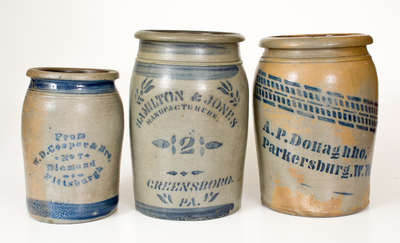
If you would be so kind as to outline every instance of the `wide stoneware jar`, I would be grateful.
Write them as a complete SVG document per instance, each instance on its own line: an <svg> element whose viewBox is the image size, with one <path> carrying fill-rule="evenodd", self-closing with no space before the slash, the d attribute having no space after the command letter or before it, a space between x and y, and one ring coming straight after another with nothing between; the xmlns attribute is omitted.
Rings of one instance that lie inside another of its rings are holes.
<svg viewBox="0 0 400 243"><path fill-rule="evenodd" d="M118 73L112 70L92 69L60 68L34 68L28 70L27 75L32 78L24 101L22 117L22 138L25 167L27 202L30 215L37 220L49 223L79 223L98 219L107 216L116 210L118 201L119 175L121 146L124 127L123 120L123 110L120 97L114 85L114 80L118 78Z"/></svg>
<svg viewBox="0 0 400 243"><path fill-rule="evenodd" d="M322 217L346 215L360 211L367 206L369 202L371 163L373 155L374 140L377 122L378 94L377 74L372 60L365 45L372 44L371 36L360 34L322 34L316 35L277 36L263 39L260 44L265 50L258 67L254 87L254 105L256 137L259 165L262 203L268 207L280 212L296 215Z"/></svg>
<svg viewBox="0 0 400 243"><path fill-rule="evenodd" d="M186 31L138 31L135 36L140 39L139 50L131 81L130 125L136 209L149 216L173 220L201 220L221 217L237 211L240 207L244 161L247 136L248 114L248 83L240 60L238 43L244 39L241 35L232 33Z"/></svg>

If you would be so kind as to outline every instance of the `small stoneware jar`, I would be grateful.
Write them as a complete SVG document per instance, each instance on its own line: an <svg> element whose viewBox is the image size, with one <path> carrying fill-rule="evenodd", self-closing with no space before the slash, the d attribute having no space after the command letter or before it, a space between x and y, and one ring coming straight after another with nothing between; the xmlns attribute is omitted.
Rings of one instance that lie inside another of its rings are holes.
<svg viewBox="0 0 400 243"><path fill-rule="evenodd" d="M140 46L131 81L130 124L135 197L137 210L152 217L174 220L201 220L221 217L237 211L240 206L243 171L247 134L248 116L248 83L240 60L238 42L244 41L240 34L229 33L184 31L138 31L135 36L140 39Z"/></svg>
<svg viewBox="0 0 400 243"><path fill-rule="evenodd" d="M118 199L120 156L124 126L123 121L123 110L120 97L114 85L114 80L118 78L118 72L110 70L65 68L33 68L28 70L27 75L32 78L24 101L22 117L22 140L25 165L27 204L30 215L37 220L49 223L79 223L99 219L116 211Z"/></svg>
<svg viewBox="0 0 400 243"><path fill-rule="evenodd" d="M261 184L261 198L263 204L277 211L295 215L325 217L345 215L358 212L369 204L370 176L378 108L377 77L375 67L366 47L372 40L371 36L360 34L322 34L317 35L277 36L263 39L260 44L265 50L258 66L254 89L254 104L256 136Z"/></svg>

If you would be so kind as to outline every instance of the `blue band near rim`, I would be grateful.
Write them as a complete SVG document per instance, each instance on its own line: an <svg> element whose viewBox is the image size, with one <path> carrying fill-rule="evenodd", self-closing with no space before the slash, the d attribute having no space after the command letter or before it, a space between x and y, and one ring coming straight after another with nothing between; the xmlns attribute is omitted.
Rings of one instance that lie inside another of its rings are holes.
<svg viewBox="0 0 400 243"><path fill-rule="evenodd" d="M118 196L116 196L100 202L82 204L64 203L48 201L32 199L28 198L27 203L29 211L31 214L43 217L56 219L69 220L85 220L98 218L106 215L113 211L116 207L118 203Z"/></svg>
<svg viewBox="0 0 400 243"><path fill-rule="evenodd" d="M69 80L62 80L40 79L31 79L30 86L29 84L29 89L34 90L44 91L57 93L74 94L95 94L110 93L115 91L114 81L108 80L83 81Z"/></svg>
<svg viewBox="0 0 400 243"><path fill-rule="evenodd" d="M151 78L166 78L174 80L209 80L228 79L234 77L239 71L239 65L213 66L186 66L180 65L160 64L156 64L141 62L136 62L134 72L139 75L144 76Z"/></svg>

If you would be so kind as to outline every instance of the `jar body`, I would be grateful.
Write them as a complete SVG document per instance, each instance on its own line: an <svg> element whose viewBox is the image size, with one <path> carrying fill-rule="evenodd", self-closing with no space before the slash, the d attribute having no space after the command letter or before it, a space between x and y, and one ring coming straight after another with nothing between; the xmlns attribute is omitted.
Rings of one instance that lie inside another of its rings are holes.
<svg viewBox="0 0 400 243"><path fill-rule="evenodd" d="M77 223L95 220L106 216L114 212L117 206L118 199L120 157L123 132L123 107L118 93L115 89L113 81L105 82L90 81L89 87L85 82L54 80L33 80L24 100L22 119L22 137L25 167L28 210L32 217L40 221L51 223ZM107 83L106 88L98 88L96 83ZM87 89L88 93L81 91Z"/></svg>
<svg viewBox="0 0 400 243"><path fill-rule="evenodd" d="M335 57L298 58L300 52L295 53L296 58L284 58L272 57L275 53L266 51L266 57L262 58L259 64L254 89L254 103L256 138L259 165L262 203L277 211L295 215L323 217L346 215L360 211L369 204L370 174L377 115L377 78L374 65L365 47L356 48L362 55Z"/></svg>
<svg viewBox="0 0 400 243"><path fill-rule="evenodd" d="M173 220L201 220L221 217L232 213L239 209L241 196L243 171L247 135L248 109L248 85L244 71L240 63L231 64L225 63L212 64L204 63L160 61L156 55L152 60L137 58L131 81L130 124L135 197L137 210L149 216ZM167 44L179 48L185 45L185 50L192 54L194 43L178 44ZM154 53L154 49L140 48L138 56ZM203 44L201 53L209 48L207 44Z"/></svg>

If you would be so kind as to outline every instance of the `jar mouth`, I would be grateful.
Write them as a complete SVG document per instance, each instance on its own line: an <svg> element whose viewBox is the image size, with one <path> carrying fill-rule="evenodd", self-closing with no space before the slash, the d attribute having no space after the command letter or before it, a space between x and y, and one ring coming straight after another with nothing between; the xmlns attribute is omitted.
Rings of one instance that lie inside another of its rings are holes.
<svg viewBox="0 0 400 243"><path fill-rule="evenodd" d="M118 79L119 75L117 71L113 70L105 69L81 68L76 68L54 67L38 67L36 68L32 68L27 71L26 75L34 79L43 79L66 80L78 80L82 81L109 80L113 80Z"/></svg>
<svg viewBox="0 0 400 243"><path fill-rule="evenodd" d="M310 34L288 35L270 36L272 37L263 38L260 42L260 47L275 49L316 49L335 48L356 47L360 47L368 45L374 42L371 36L365 34L355 33L328 33L326 34Z"/></svg>
<svg viewBox="0 0 400 243"><path fill-rule="evenodd" d="M142 30L135 33L135 37L141 40L159 41L166 42L180 42L203 43L235 43L239 42L244 41L244 37L241 34L229 32L203 31L187 30Z"/></svg>

